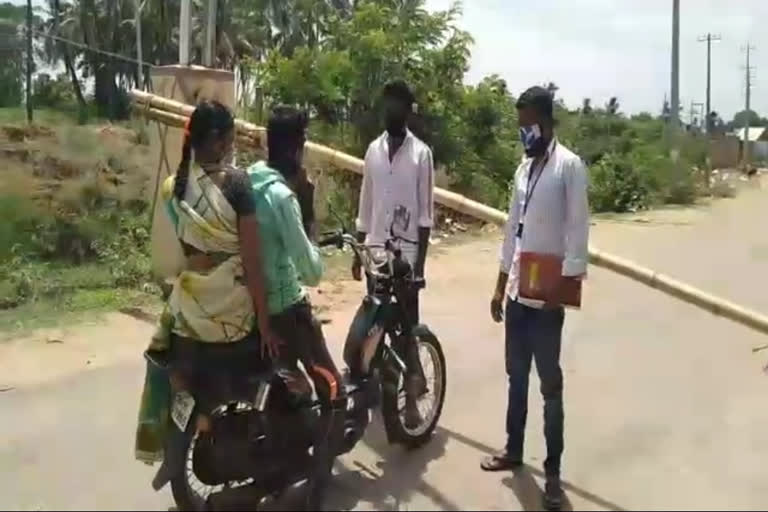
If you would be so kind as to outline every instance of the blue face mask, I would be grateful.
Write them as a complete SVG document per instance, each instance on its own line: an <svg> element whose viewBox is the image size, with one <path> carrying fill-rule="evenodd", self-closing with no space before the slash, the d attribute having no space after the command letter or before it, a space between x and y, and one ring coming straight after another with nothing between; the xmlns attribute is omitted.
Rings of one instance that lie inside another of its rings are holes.
<svg viewBox="0 0 768 512"><path fill-rule="evenodd" d="M533 125L525 126L520 127L519 132L521 142L525 151L528 156L533 156L538 152L543 142L542 130L538 124Z"/></svg>

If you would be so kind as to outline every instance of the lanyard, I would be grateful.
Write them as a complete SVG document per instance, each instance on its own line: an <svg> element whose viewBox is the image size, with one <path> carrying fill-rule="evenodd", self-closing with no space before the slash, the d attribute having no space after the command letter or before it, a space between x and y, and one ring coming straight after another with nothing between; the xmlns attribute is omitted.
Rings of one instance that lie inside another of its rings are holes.
<svg viewBox="0 0 768 512"><path fill-rule="evenodd" d="M535 180L531 184L531 178L533 178L534 167L532 163L529 169L528 178L526 186L526 190L525 201L523 207L522 218L523 220L526 214L535 189L549 161L551 156L555 149L553 144L552 150L548 152L546 156L539 167L538 172L535 176Z"/></svg>
<svg viewBox="0 0 768 512"><path fill-rule="evenodd" d="M526 192L522 215L518 224L516 236L522 238L525 217L536 186L544 171L549 161L551 156L555 149L553 144L552 150L548 152L541 164L533 182L530 181L533 177L534 167L532 162L529 169L528 178L526 186Z"/></svg>

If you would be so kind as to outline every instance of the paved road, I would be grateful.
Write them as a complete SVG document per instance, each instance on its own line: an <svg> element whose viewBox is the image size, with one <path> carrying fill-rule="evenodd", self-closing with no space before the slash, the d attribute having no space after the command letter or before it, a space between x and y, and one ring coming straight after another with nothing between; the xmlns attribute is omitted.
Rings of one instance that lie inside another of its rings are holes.
<svg viewBox="0 0 768 512"><path fill-rule="evenodd" d="M581 510L680 509L763 509L768 501L768 471L763 463L768 456L768 378L760 370L767 355L752 355L751 347L766 342L765 338L597 268L590 273L585 311L568 315L563 359L566 372L566 489L573 508ZM526 472L486 476L478 470L480 458L503 443L505 384L501 328L488 322L487 299L494 278L497 243L480 240L451 250L434 261L423 313L443 341L449 365L448 398L440 428L429 446L413 453L387 446L380 429L373 427L362 444L339 462L332 504L341 509L490 510L538 510L542 449L540 402L532 384ZM167 493L153 494L148 484L153 471L132 460L133 429L142 375L141 364L131 360L95 369L43 385L0 394L0 510L167 509L172 503ZM685 225L672 227L653 216L650 224L600 225L595 230L594 243L664 271L683 271L687 280L768 311L768 295L754 291L766 281L766 259L760 249L766 228L759 222L768 212L768 195L754 191L726 208L733 216L724 227L720 207L697 215ZM329 340L339 341L351 311L342 311L326 329ZM136 322L137 354L150 327Z"/></svg>

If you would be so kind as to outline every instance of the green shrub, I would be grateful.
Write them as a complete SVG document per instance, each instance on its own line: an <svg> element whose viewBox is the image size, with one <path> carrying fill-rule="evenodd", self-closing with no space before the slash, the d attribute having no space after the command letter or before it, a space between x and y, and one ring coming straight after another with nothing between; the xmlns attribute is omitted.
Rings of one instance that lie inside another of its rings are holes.
<svg viewBox="0 0 768 512"><path fill-rule="evenodd" d="M650 199L650 191L641 166L633 165L632 160L613 153L607 153L598 162L590 167L589 187L590 203L593 210L599 212L609 211L614 212L631 212L647 207Z"/></svg>

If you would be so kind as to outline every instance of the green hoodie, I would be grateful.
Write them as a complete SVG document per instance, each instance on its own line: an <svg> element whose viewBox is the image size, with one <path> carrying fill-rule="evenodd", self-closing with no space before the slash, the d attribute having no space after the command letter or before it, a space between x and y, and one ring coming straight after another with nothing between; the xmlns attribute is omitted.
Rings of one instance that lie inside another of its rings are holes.
<svg viewBox="0 0 768 512"><path fill-rule="evenodd" d="M268 305L270 314L280 313L303 299L306 293L301 284L312 286L318 285L323 272L323 264L318 248L311 243L303 229L302 216L297 198L281 174L267 166L266 162L258 162L247 169L252 186L256 207L256 214L260 227L260 236L262 241L263 261L268 291Z"/></svg>

